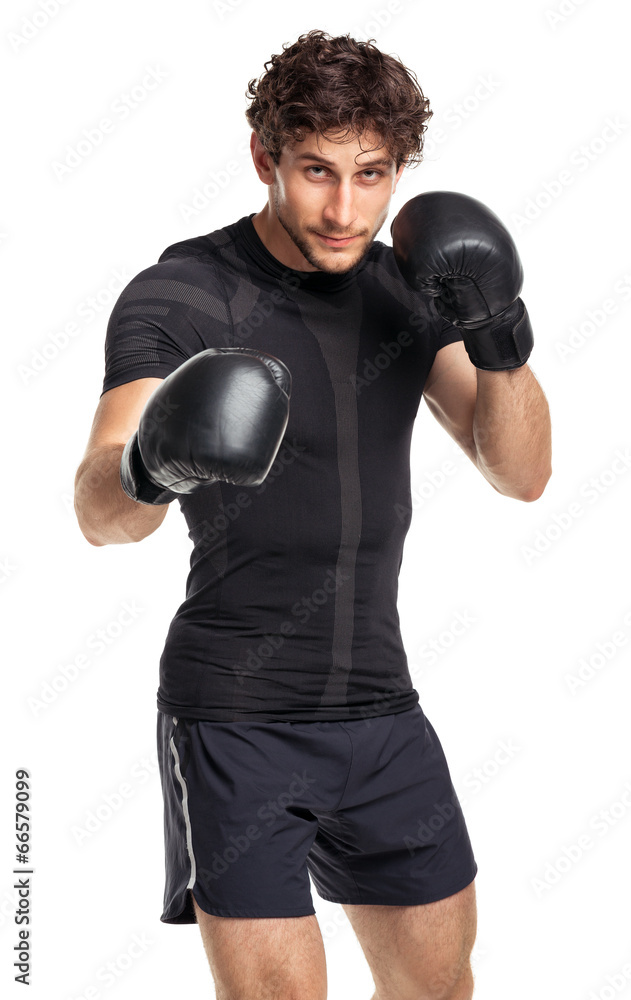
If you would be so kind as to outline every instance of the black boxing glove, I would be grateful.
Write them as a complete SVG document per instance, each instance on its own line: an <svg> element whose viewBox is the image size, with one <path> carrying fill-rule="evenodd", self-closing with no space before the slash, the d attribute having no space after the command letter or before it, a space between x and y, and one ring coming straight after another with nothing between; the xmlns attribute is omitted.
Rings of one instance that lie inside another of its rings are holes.
<svg viewBox="0 0 631 1000"><path fill-rule="evenodd" d="M407 202L394 219L391 228L394 255L401 274L412 287L433 296L437 311L462 332L464 345L473 364L482 370L499 371L521 367L528 359L533 347L533 333L526 308L519 296L523 282L523 271L516 247L510 235L498 217L480 201L458 192L435 191L421 194Z"/></svg>
<svg viewBox="0 0 631 1000"><path fill-rule="evenodd" d="M140 418L138 429L126 444L121 457L120 476L122 487L130 498L148 505L167 504L182 494L190 494L219 480L236 485L255 486L263 482L275 458L288 422L291 374L279 359L249 348L212 348L195 355L164 379L148 399Z"/></svg>

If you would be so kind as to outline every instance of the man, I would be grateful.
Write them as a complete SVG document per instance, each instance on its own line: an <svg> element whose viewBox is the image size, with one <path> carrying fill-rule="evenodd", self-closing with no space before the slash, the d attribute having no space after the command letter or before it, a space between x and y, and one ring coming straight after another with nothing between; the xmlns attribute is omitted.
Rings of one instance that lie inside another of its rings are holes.
<svg viewBox="0 0 631 1000"><path fill-rule="evenodd" d="M76 508L83 535L94 545L139 541L160 526L170 501L178 498L194 545L185 601L172 620L160 664L158 727L167 861L163 922L198 922L219 998L323 999L326 995L325 955L309 887L310 874L321 897L343 905L370 965L379 1000L467 1000L474 989L469 957L476 934L475 859L444 754L411 682L396 607L398 573L410 517L409 445L420 398L499 493L529 502L540 496L550 475L550 423L545 397L527 363L533 337L520 293L521 269L510 239L492 213L466 196L437 193L409 201L394 222L394 250L377 241L404 166L419 160L429 105L412 73L373 45L312 30L272 58L259 81L249 86L252 159L269 198L262 210L214 232L173 245L123 290L107 326L105 382L86 453L76 475Z"/></svg>

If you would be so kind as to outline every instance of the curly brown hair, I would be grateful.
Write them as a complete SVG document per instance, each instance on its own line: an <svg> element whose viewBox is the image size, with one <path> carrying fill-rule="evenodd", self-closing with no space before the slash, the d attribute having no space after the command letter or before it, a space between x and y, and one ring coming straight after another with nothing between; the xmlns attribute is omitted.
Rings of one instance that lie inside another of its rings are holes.
<svg viewBox="0 0 631 1000"><path fill-rule="evenodd" d="M398 167L406 160L409 166L422 161L423 136L432 113L415 75L396 57L382 53L373 43L374 39L359 42L349 35L333 37L323 31L315 29L302 35L292 44L284 44L282 53L273 55L264 65L266 73L249 82L246 97L252 101L245 113L248 123L274 162L278 164L283 146L301 141L312 131L325 136L340 135L354 137L368 131L375 133L381 141L373 149L385 146Z"/></svg>

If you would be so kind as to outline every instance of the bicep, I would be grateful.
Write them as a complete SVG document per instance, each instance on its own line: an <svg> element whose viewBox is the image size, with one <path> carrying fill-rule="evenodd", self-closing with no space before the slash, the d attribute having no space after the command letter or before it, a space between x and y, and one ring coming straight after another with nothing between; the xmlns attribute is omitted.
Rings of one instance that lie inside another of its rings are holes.
<svg viewBox="0 0 631 1000"><path fill-rule="evenodd" d="M125 444L137 429L142 412L149 397L164 379L152 377L134 380L106 391L100 398L95 414L85 455L99 448L115 444Z"/></svg>
<svg viewBox="0 0 631 1000"><path fill-rule="evenodd" d="M473 419L477 394L477 380L476 369L470 361L462 341L457 341L442 348L438 351L426 383L423 394L429 410L441 425L475 463L476 452L473 435Z"/></svg>

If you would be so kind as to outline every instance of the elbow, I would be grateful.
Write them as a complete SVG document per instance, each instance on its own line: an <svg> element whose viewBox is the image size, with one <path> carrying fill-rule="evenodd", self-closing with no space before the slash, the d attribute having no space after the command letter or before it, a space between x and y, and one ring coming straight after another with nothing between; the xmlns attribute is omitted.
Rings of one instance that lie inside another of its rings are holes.
<svg viewBox="0 0 631 1000"><path fill-rule="evenodd" d="M482 468L478 465L486 479L497 492L504 496L528 503L538 500L542 495L551 476L551 471L549 467L533 478L525 481L517 478L503 477L493 474L490 470Z"/></svg>
<svg viewBox="0 0 631 1000"><path fill-rule="evenodd" d="M542 495L551 476L551 470L549 468L535 478L527 481L519 480L501 480L488 475L486 477L495 490L502 495L506 497L528 503L538 500Z"/></svg>
<svg viewBox="0 0 631 1000"><path fill-rule="evenodd" d="M75 512L77 516L77 520L80 532L89 544L96 547L101 547L107 543L95 535L82 521L75 507Z"/></svg>
<svg viewBox="0 0 631 1000"><path fill-rule="evenodd" d="M545 485L541 487L534 487L518 496L517 499L527 503L531 503L539 499L542 495L544 491Z"/></svg>
<svg viewBox="0 0 631 1000"><path fill-rule="evenodd" d="M115 526L102 522L80 518L77 513L78 526L83 536L92 547L101 547L111 544L141 541L145 537L146 533L139 534L124 530L121 525Z"/></svg>
<svg viewBox="0 0 631 1000"><path fill-rule="evenodd" d="M101 547L108 543L102 541L90 536L84 531L82 529L82 533L89 544L95 547Z"/></svg>
<svg viewBox="0 0 631 1000"><path fill-rule="evenodd" d="M89 544L96 547L100 547L108 543L100 537L94 532L90 517L84 511L83 504L77 494L77 490L75 487L74 509L77 522L80 532Z"/></svg>
<svg viewBox="0 0 631 1000"><path fill-rule="evenodd" d="M537 479L532 482L527 488L523 489L517 497L517 499L530 503L540 499L550 479L552 470L548 469Z"/></svg>

